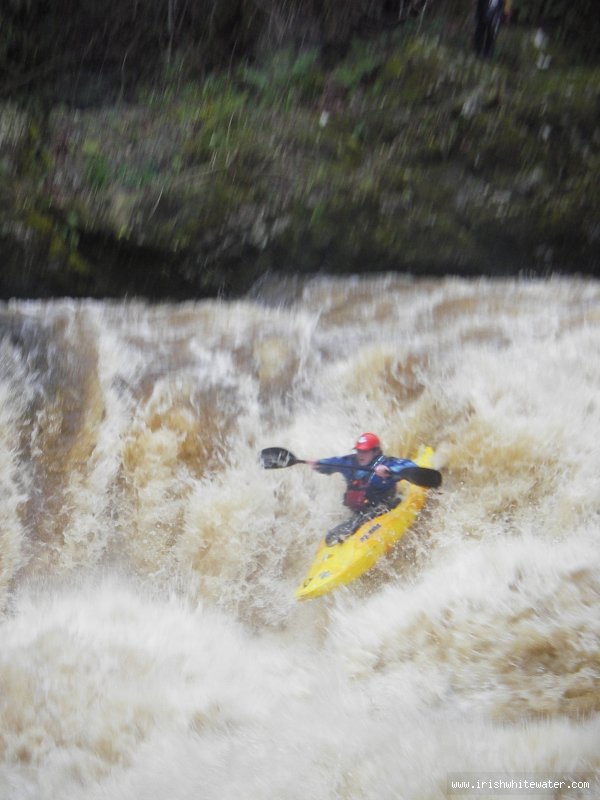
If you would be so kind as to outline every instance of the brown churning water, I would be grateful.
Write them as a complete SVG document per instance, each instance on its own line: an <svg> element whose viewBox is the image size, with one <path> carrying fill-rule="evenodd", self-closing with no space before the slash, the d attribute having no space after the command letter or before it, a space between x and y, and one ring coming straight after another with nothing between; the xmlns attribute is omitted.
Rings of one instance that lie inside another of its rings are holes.
<svg viewBox="0 0 600 800"><path fill-rule="evenodd" d="M149 306L142 303L14 302L0 307L0 800L276 800L389 800L457 797L449 777L585 776L591 790L562 789L545 797L598 797L600 719L600 284L580 279L537 281L416 281L386 276L372 279L324 279L267 286L246 301ZM299 604L293 598L324 531L343 519L341 478L321 476L303 466L265 472L256 461L261 448L279 444L308 459L349 452L361 431L376 430L388 453L409 457L422 442L433 445L445 484L389 558L351 586L320 600Z"/></svg>

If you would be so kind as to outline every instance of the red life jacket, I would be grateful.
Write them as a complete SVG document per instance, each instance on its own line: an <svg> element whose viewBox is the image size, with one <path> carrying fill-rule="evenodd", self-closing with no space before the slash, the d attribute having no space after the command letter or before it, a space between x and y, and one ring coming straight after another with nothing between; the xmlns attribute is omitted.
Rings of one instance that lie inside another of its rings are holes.
<svg viewBox="0 0 600 800"><path fill-rule="evenodd" d="M354 510L358 510L364 507L368 504L367 495L367 488L371 476L366 474L365 478L356 478L350 481L344 495L344 505Z"/></svg>
<svg viewBox="0 0 600 800"><path fill-rule="evenodd" d="M376 466L381 463L384 458L382 453L367 466L363 468L367 471L364 477L357 477L355 473L348 483L343 502L348 507L356 511L360 510L373 503L373 497L370 498L368 490L373 476L373 471ZM378 500L385 501L389 498L387 496L390 492L393 497L395 494L395 485L393 482L390 490L382 493L379 491L377 495ZM355 472L360 472L362 468L357 466Z"/></svg>

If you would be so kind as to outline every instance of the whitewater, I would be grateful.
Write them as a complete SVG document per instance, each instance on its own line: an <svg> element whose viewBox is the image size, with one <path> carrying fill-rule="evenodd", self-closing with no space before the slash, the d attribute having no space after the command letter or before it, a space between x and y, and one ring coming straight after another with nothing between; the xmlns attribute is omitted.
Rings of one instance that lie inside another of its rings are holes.
<svg viewBox="0 0 600 800"><path fill-rule="evenodd" d="M583 278L419 280L385 274L371 278L266 280L244 299L151 304L140 301L9 301L0 308L0 800L435 800L463 797L599 798L600 770L600 284ZM388 454L410 458L422 444L431 444L444 482L396 548L367 575L323 598L299 603L294 597L325 531L344 519L342 477L321 475L303 465L265 472L257 459L262 447L285 446L302 459L347 454L362 431L376 431Z"/></svg>

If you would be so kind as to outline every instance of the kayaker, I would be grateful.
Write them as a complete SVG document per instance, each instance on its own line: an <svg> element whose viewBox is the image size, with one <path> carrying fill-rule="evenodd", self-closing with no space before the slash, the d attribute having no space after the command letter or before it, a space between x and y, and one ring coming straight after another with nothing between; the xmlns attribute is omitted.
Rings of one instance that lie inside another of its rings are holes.
<svg viewBox="0 0 600 800"><path fill-rule="evenodd" d="M347 481L343 502L354 514L347 520L329 531L326 536L326 543L331 546L346 539L365 522L397 506L401 501L396 492L396 484L401 478L402 469L416 466L414 461L383 455L379 438L373 433L363 433L355 443L354 453L344 456L306 461L312 468L323 474L341 473Z"/></svg>

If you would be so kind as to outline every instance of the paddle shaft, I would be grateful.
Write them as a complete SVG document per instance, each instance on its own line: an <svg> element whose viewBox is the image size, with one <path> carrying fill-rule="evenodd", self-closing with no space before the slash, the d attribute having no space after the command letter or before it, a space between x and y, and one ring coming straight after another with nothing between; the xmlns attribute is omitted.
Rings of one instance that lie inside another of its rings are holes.
<svg viewBox="0 0 600 800"><path fill-rule="evenodd" d="M397 481L404 480L428 488L437 488L441 485L442 475L436 470L416 465L412 467L407 467L403 469L401 474L397 476L390 471L392 477L396 477ZM269 469L285 468L299 464L314 463L298 458L292 453L284 448L273 447L261 450L261 458L264 468ZM372 474L376 473L376 468L347 465L337 465L339 470L363 470Z"/></svg>

